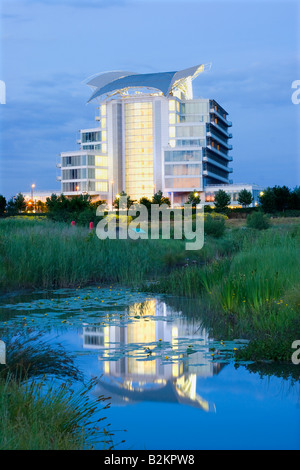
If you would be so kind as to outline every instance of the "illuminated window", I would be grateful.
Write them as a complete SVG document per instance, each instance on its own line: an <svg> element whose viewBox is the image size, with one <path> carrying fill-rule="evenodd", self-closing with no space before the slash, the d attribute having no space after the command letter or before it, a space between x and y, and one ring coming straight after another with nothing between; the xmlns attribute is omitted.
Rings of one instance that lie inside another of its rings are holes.
<svg viewBox="0 0 300 470"><path fill-rule="evenodd" d="M100 108L101 112L101 116L106 116L106 105L104 104L103 106L102 104Z"/></svg>
<svg viewBox="0 0 300 470"><path fill-rule="evenodd" d="M103 117L101 120L101 126L102 128L106 128L106 118Z"/></svg>
<svg viewBox="0 0 300 470"><path fill-rule="evenodd" d="M172 147L175 147L176 143L176 141L172 139L169 141L169 145Z"/></svg>
<svg viewBox="0 0 300 470"><path fill-rule="evenodd" d="M153 121L152 102L146 102L125 103L125 180L126 192L134 199L139 199L144 196L148 197L152 197L153 193Z"/></svg>
<svg viewBox="0 0 300 470"><path fill-rule="evenodd" d="M108 187L107 182L96 182L95 185L95 190L98 191L102 192L106 192L108 191Z"/></svg>
<svg viewBox="0 0 300 470"><path fill-rule="evenodd" d="M175 127L169 127L169 137L174 138L175 136Z"/></svg>
<svg viewBox="0 0 300 470"><path fill-rule="evenodd" d="M105 153L107 152L107 145L108 144L104 143L102 145L102 152Z"/></svg>
<svg viewBox="0 0 300 470"><path fill-rule="evenodd" d="M107 133L108 132L104 131L102 133L102 141L105 142L106 140Z"/></svg>
<svg viewBox="0 0 300 470"><path fill-rule="evenodd" d="M95 156L95 166L108 166L108 157L106 156Z"/></svg>
<svg viewBox="0 0 300 470"><path fill-rule="evenodd" d="M175 102L176 104L175 100L169 100L169 111L175 111Z"/></svg>
<svg viewBox="0 0 300 470"><path fill-rule="evenodd" d="M96 169L95 172L95 179L108 179L108 170L106 169Z"/></svg>
<svg viewBox="0 0 300 470"><path fill-rule="evenodd" d="M176 114L172 113L170 114L169 115L169 123L171 124L175 124L175 118L176 120L175 115Z"/></svg>

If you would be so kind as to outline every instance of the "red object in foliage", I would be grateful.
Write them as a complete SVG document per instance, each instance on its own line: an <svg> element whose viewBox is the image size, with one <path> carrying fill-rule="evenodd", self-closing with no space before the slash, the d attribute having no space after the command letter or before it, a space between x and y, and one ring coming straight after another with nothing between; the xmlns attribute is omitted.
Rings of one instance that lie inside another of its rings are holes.
<svg viewBox="0 0 300 470"><path fill-rule="evenodd" d="M90 229L94 229L94 223L92 222L90 222L89 227Z"/></svg>
<svg viewBox="0 0 300 470"><path fill-rule="evenodd" d="M71 221L71 225L74 226L75 226L76 222L75 224L75 221Z"/></svg>

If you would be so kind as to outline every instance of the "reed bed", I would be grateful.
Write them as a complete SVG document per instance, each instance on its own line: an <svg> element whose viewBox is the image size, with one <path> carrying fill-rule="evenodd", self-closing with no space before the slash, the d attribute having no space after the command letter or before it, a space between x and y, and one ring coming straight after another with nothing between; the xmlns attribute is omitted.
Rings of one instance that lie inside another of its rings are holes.
<svg viewBox="0 0 300 470"><path fill-rule="evenodd" d="M0 450L79 450L90 449L95 443L95 437L96 430L104 449L108 449L111 444L110 434L104 429L99 433L98 424L101 419L94 418L96 405L99 402L103 402L103 408L107 407L104 397L100 397L93 402L89 401L87 394L94 385L93 381L77 392L70 391L68 383L57 384L43 381L36 382L32 381L21 384L13 378L7 377L6 380L0 380Z"/></svg>

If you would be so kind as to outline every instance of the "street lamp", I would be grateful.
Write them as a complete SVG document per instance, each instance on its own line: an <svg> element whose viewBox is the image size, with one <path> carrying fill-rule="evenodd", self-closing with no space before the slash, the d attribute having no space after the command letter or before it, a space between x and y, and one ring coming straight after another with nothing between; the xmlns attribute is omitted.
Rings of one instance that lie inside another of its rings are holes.
<svg viewBox="0 0 300 470"><path fill-rule="evenodd" d="M260 196L263 196L264 194L264 192L262 190L260 193Z"/></svg>
<svg viewBox="0 0 300 470"><path fill-rule="evenodd" d="M79 187L80 186L76 186L77 195L78 195Z"/></svg>
<svg viewBox="0 0 300 470"><path fill-rule="evenodd" d="M31 198L33 202L33 188L35 188L35 184L31 184Z"/></svg>

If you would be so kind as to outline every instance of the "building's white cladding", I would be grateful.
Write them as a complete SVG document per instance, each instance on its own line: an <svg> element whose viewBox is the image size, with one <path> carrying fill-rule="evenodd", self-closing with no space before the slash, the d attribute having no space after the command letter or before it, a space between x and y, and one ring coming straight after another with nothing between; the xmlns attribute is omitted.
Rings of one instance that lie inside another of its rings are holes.
<svg viewBox="0 0 300 470"><path fill-rule="evenodd" d="M227 164L233 159L227 154L232 147L227 143L231 136L227 129L232 125L227 119L227 113L216 101L208 99L193 99L192 80L207 68L203 65L181 71L139 75L132 72L108 72L97 76L89 80L88 85L92 87L94 92L90 100L97 100L99 106L98 127L80 130L80 150L76 152L65 152L61 154L61 170L62 192L67 195L87 192L109 202L123 190L134 199L139 199L143 196L152 197L154 192L161 190L176 204L181 204L186 201L188 194L195 189L201 192L206 184L228 184L231 171Z"/></svg>

